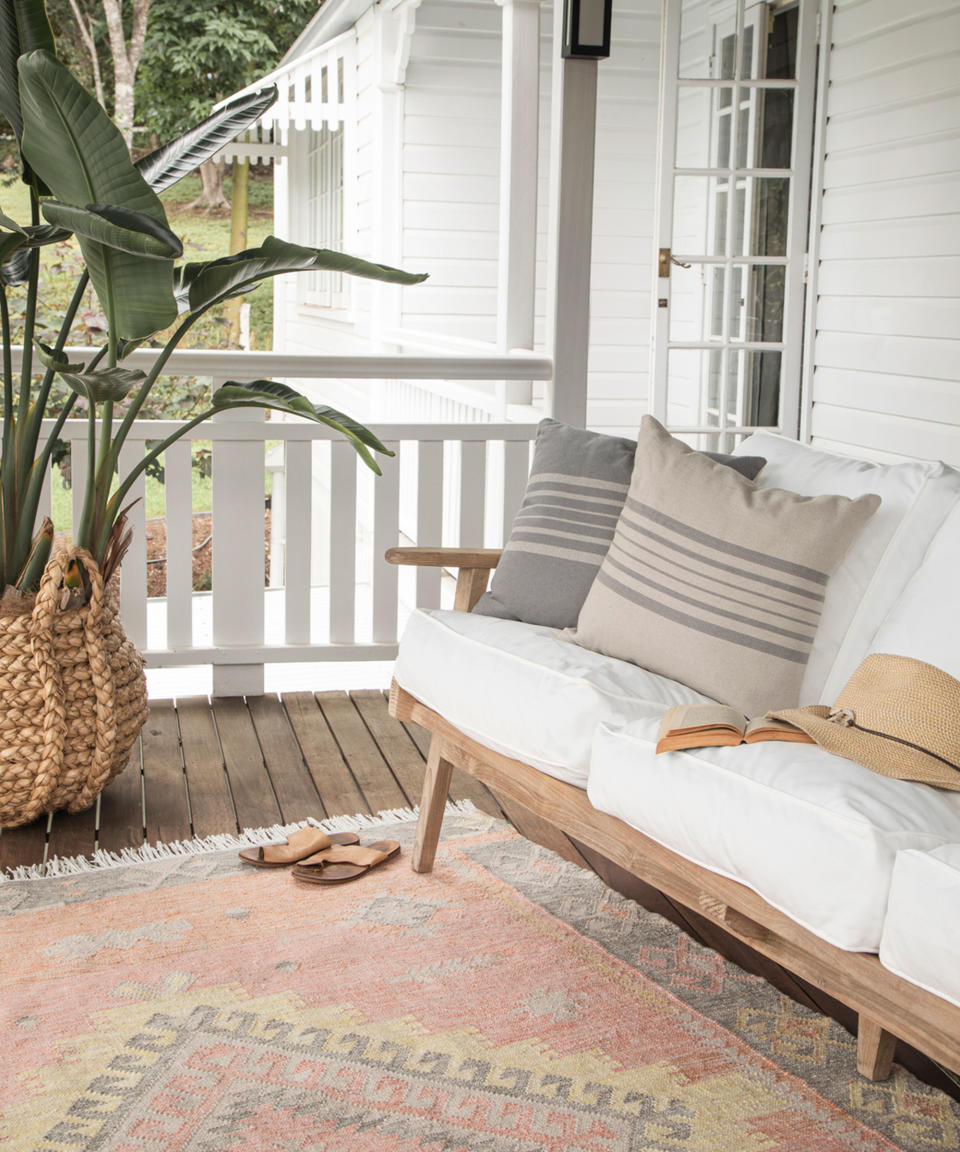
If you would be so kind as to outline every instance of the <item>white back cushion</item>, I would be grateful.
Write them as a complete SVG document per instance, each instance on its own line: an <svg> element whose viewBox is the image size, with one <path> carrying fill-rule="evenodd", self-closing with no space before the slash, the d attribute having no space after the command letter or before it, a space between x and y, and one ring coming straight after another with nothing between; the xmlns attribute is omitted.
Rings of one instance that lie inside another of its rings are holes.
<svg viewBox="0 0 960 1152"><path fill-rule="evenodd" d="M937 531L960 498L960 474L940 462L910 462L890 466L833 454L765 431L749 437L737 447L736 453L764 456L768 462L757 478L757 484L785 489L809 496L837 494L853 497L872 492L881 496L882 505L855 541L828 585L823 613L801 689L802 704L831 704L868 651L878 629L915 571Z"/></svg>
<svg viewBox="0 0 960 1152"><path fill-rule="evenodd" d="M933 540L921 563L870 644L871 652L884 652L913 657L939 667L960 680L960 530L960 504L954 508Z"/></svg>

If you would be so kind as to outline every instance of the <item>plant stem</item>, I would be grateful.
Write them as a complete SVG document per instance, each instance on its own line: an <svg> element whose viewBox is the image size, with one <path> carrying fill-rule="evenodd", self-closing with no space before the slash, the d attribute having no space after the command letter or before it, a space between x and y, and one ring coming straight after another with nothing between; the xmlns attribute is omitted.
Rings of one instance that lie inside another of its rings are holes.
<svg viewBox="0 0 960 1152"><path fill-rule="evenodd" d="M40 249L33 249L30 253L24 328L20 394L18 408L18 424L22 426L25 422L29 411L33 345L38 290ZM38 226L40 221L38 200L35 194L31 193L31 217L33 226Z"/></svg>
<svg viewBox="0 0 960 1152"><path fill-rule="evenodd" d="M188 315L176 330L160 353L137 392L128 409L114 439L111 454L111 467L115 468L118 463L120 450L138 413L142 407L168 359L181 340L203 313L205 309Z"/></svg>
<svg viewBox="0 0 960 1152"><path fill-rule="evenodd" d="M102 551L105 549L114 518L128 492L141 473L170 446L199 424L215 414L220 410L212 407L190 420L165 439L157 444L131 469L107 504L105 520L99 535L95 557L98 563L102 562Z"/></svg>
<svg viewBox="0 0 960 1152"><path fill-rule="evenodd" d="M96 406L92 400L88 400L88 437L87 472L83 505L79 526L75 526L73 537L76 546L90 548L95 533L96 519L94 507L96 475L96 433L97 429Z"/></svg>
<svg viewBox="0 0 960 1152"><path fill-rule="evenodd" d="M89 274L85 269L79 279L72 298L65 313L54 349L56 355L62 353L72 328L73 322L89 281ZM28 441L35 447L39 437L40 426L43 420L49 395L55 375L54 370L48 368L42 379L35 408L31 416ZM35 455L31 451L31 458Z"/></svg>
<svg viewBox="0 0 960 1152"><path fill-rule="evenodd" d="M0 498L2 505L3 525L0 534L3 562L0 568L0 591L9 581L6 566L6 558L12 554L13 539L15 532L15 456L14 443L15 431L11 337L8 303L5 286L0 285L0 323L2 327L4 390L3 413L2 457L0 464Z"/></svg>

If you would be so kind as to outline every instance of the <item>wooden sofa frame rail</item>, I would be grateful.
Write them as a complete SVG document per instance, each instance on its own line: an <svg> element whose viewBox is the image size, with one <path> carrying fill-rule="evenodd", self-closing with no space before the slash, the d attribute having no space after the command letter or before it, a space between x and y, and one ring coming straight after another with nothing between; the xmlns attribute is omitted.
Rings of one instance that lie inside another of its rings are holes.
<svg viewBox="0 0 960 1152"><path fill-rule="evenodd" d="M618 819L594 809L584 790L552 778L524 763L490 750L470 738L393 682L390 700L390 713L400 720L416 722L432 732L412 864L415 871L428 873L433 866L452 770L457 766L682 905L719 923L732 936L853 1009L859 1018L857 1068L864 1076L877 1081L888 1077L898 1037L955 1073L960 1073L960 1008L887 970L873 954L848 952L833 946L790 919L749 888L687 860ZM501 551L488 549L394 548L386 552L388 562L459 569L454 608L469 612L486 589L490 570L496 566Z"/></svg>

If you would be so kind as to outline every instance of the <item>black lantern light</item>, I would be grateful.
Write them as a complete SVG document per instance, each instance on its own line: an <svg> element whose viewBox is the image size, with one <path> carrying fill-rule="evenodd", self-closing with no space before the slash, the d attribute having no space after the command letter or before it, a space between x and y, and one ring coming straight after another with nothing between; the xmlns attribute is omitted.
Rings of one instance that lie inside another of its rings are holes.
<svg viewBox="0 0 960 1152"><path fill-rule="evenodd" d="M564 0L564 28L562 54L564 58L599 59L608 58L610 51L612 0Z"/></svg>

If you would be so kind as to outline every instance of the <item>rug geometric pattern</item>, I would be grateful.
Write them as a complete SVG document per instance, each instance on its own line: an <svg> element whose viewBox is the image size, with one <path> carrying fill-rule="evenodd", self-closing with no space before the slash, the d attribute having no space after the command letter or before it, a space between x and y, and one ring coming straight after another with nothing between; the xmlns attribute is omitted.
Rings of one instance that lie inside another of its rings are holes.
<svg viewBox="0 0 960 1152"><path fill-rule="evenodd" d="M898 1070L889 1082L873 1085L855 1075L855 1045L843 1030L795 1004L583 873L483 815L448 817L435 873L419 877L409 870L409 854L356 883L327 888L296 885L285 872L244 868L232 853L187 857L61 878L0 884L0 1027L8 1045L0 1080L0 1150L59 1152L319 1152L342 1148L357 1152L678 1152L863 1152L960 1147L960 1112L951 1100ZM381 833L410 846L412 827L394 824Z"/></svg>

